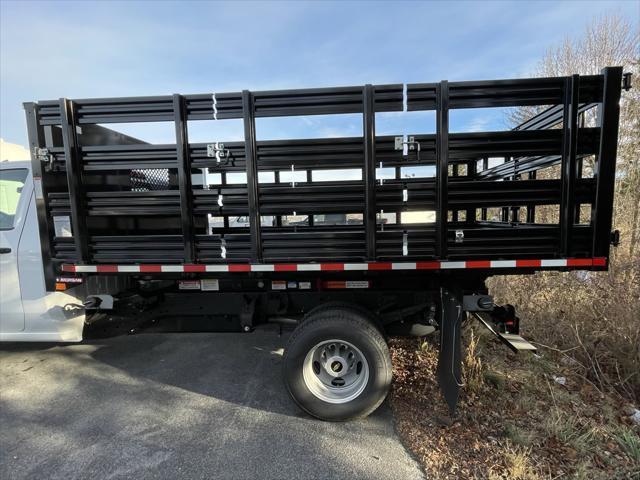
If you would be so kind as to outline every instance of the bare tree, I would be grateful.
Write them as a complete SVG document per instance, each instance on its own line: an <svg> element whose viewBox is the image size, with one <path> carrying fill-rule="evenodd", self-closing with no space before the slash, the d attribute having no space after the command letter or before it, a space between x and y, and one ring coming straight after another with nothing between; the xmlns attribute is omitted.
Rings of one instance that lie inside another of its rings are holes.
<svg viewBox="0 0 640 480"><path fill-rule="evenodd" d="M625 71L633 73L636 87L622 94L614 209L614 226L621 231L622 246L612 251L610 271L586 276L574 273L545 272L530 276L491 279L491 289L498 299L515 302L529 320L529 329L539 340L571 351L578 361L587 366L585 373L593 379L608 384L629 398L640 398L640 259L640 36L628 20L616 15L595 19L579 38L567 38L559 45L548 50L534 71L535 76L560 76L597 74L606 66L623 66ZM525 107L513 110L507 119L513 127L537 113L535 108ZM558 174L558 165L540 172L539 178ZM594 116L586 119L588 125L595 121Z"/></svg>
<svg viewBox="0 0 640 480"><path fill-rule="evenodd" d="M633 73L638 87L622 94L621 114L617 170L617 176L615 214L615 225L622 231L629 256L634 259L638 253L638 243L640 239L640 77L639 59L640 53L639 34L625 18L615 15L595 19L587 26L583 35L577 39L567 38L558 46L548 49L536 68L534 75L542 77L598 74L605 66L623 66L627 72ZM512 125L520 124L540 111L538 107L524 107L510 111L509 120ZM587 124L593 124L595 120L595 112L590 110L591 117L586 120Z"/></svg>

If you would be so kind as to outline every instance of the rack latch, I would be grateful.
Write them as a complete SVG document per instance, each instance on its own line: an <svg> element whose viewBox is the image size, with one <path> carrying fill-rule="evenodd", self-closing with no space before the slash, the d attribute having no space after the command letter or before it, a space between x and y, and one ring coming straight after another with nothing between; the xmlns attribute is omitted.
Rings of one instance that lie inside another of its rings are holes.
<svg viewBox="0 0 640 480"><path fill-rule="evenodd" d="M630 72L625 72L627 73L623 73L623 78L622 87L625 91L629 91L632 87L631 76L632 78L632 73Z"/></svg>
<svg viewBox="0 0 640 480"><path fill-rule="evenodd" d="M229 151L225 147L224 143L216 142L212 144L207 144L207 157L212 158L216 158L216 162L220 164L220 160L229 156Z"/></svg>
<svg viewBox="0 0 640 480"><path fill-rule="evenodd" d="M49 171L53 171L54 156L51 154L47 148L34 147L33 152L35 157L38 161L46 163L45 168L49 170Z"/></svg>
<svg viewBox="0 0 640 480"><path fill-rule="evenodd" d="M49 162L51 157L49 151L47 148L34 147L34 153L35 157L40 161L45 162Z"/></svg>
<svg viewBox="0 0 640 480"><path fill-rule="evenodd" d="M395 136L394 139L394 149L397 151L404 151L404 146L407 145L407 151L417 151L417 160L420 161L420 149L421 151L420 142L416 141L414 136L408 136L410 137L402 136Z"/></svg>
<svg viewBox="0 0 640 480"><path fill-rule="evenodd" d="M408 150L411 151L420 150L420 144L416 141L414 136L409 136L406 141L404 136L395 136L394 139L394 146L396 151L404 149L404 145L408 145Z"/></svg>

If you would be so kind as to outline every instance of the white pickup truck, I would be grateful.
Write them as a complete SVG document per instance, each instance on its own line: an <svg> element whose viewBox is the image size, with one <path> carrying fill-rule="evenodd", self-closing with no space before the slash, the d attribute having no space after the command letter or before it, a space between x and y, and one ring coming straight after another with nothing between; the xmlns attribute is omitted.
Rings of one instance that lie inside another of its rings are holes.
<svg viewBox="0 0 640 480"><path fill-rule="evenodd" d="M64 292L46 292L35 202L34 184L31 172L31 162L27 161L0 162L0 341L32 341L81 342L85 315L76 298Z"/></svg>

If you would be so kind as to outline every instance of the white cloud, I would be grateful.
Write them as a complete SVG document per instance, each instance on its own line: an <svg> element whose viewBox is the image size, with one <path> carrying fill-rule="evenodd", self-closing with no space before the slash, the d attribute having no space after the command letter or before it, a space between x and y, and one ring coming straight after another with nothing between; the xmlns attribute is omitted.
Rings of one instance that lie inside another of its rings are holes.
<svg viewBox="0 0 640 480"><path fill-rule="evenodd" d="M7 142L4 139L0 138L0 161L9 161L30 160L30 154L29 150L25 148L21 145L16 144Z"/></svg>

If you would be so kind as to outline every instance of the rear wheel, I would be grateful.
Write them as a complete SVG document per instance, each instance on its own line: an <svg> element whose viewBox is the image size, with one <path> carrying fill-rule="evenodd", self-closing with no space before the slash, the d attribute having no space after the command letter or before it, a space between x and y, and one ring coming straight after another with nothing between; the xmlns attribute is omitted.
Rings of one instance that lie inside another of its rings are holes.
<svg viewBox="0 0 640 480"><path fill-rule="evenodd" d="M379 406L387 395L391 380L391 359L386 342L380 331L365 317L351 310L328 309L312 316L296 328L290 338L285 351L283 372L285 384L294 401L304 410L314 417L331 421L342 421L367 416Z"/></svg>
<svg viewBox="0 0 640 480"><path fill-rule="evenodd" d="M302 322L320 314L331 311L338 313L342 313L348 311L361 317L367 320L373 324L385 335L384 327L380 319L377 315L366 308L358 304L345 301L330 301L316 306L304 315Z"/></svg>

